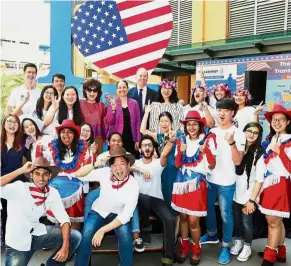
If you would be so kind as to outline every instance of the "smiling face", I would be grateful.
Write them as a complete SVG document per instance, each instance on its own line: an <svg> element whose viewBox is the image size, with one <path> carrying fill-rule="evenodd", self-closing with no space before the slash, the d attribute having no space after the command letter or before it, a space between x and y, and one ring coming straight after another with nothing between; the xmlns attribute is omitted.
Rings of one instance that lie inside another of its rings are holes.
<svg viewBox="0 0 291 266"><path fill-rule="evenodd" d="M161 88L161 94L164 99L164 100L169 99L172 94L173 90L173 89L170 85L166 85L166 86Z"/></svg>
<svg viewBox="0 0 291 266"><path fill-rule="evenodd" d="M92 87L87 88L86 91L87 100L92 102L96 102L96 99L98 95L98 90L97 88L92 86Z"/></svg>
<svg viewBox="0 0 291 266"><path fill-rule="evenodd" d="M214 95L216 96L217 100L218 100L222 99L226 97L226 93L224 89L225 88L223 88L219 86L215 88Z"/></svg>
<svg viewBox="0 0 291 266"><path fill-rule="evenodd" d="M121 82L118 82L117 89L117 93L119 97L126 97L128 93L128 88L127 84L123 81L119 81Z"/></svg>
<svg viewBox="0 0 291 266"><path fill-rule="evenodd" d="M159 123L161 131L163 132L161 133L168 133L171 128L172 124L170 119L166 116L162 116L160 119Z"/></svg>
<svg viewBox="0 0 291 266"><path fill-rule="evenodd" d="M147 69L142 68L140 69L139 69L136 75L137 86L140 88L142 88L146 86L147 84L148 78L148 74L146 70Z"/></svg>
<svg viewBox="0 0 291 266"><path fill-rule="evenodd" d="M283 113L276 113L272 115L271 124L271 126L276 133L278 133L282 134L286 133L286 129L290 122L287 118Z"/></svg>
<svg viewBox="0 0 291 266"><path fill-rule="evenodd" d="M16 133L19 127L19 126L18 122L15 117L11 116L8 116L5 122L4 127L7 133L12 134Z"/></svg>
<svg viewBox="0 0 291 266"><path fill-rule="evenodd" d="M36 136L36 130L35 126L31 121L27 119L27 121L26 119L23 123L23 130L26 135L34 137Z"/></svg>
<svg viewBox="0 0 291 266"><path fill-rule="evenodd" d="M70 106L74 105L77 100L77 95L74 89L72 88L68 88L70 89L66 89L65 93L64 91L63 99L65 103L69 106Z"/></svg>
<svg viewBox="0 0 291 266"><path fill-rule="evenodd" d="M191 139L196 139L198 137L200 128L199 122L194 120L195 121L188 121L186 125L186 128L188 132Z"/></svg>
<svg viewBox="0 0 291 266"><path fill-rule="evenodd" d="M254 126L255 127L250 127L246 129L245 133L247 142L248 145L252 145L258 138L260 132L259 128L258 128Z"/></svg>
<svg viewBox="0 0 291 266"><path fill-rule="evenodd" d="M205 99L206 95L206 94L203 88L196 88L194 94L194 96L196 103L200 103L201 102Z"/></svg>
<svg viewBox="0 0 291 266"><path fill-rule="evenodd" d="M113 134L110 139L109 143L109 147L111 151L112 150L116 148L119 148L123 146L123 144L121 136L117 134Z"/></svg>
<svg viewBox="0 0 291 266"><path fill-rule="evenodd" d="M75 133L72 129L68 128L65 128L61 130L60 135L61 140L64 144L65 145L69 147L70 147L73 141L75 134Z"/></svg>
<svg viewBox="0 0 291 266"><path fill-rule="evenodd" d="M38 188L43 189L47 186L48 182L51 177L51 174L49 170L45 168L37 168L31 173L30 174L31 178L32 178L34 183Z"/></svg>
<svg viewBox="0 0 291 266"><path fill-rule="evenodd" d="M52 88L47 88L43 95L43 97L44 101L50 103L52 101L52 97L53 97L55 96L54 91Z"/></svg>
<svg viewBox="0 0 291 266"><path fill-rule="evenodd" d="M82 126L81 129L81 133L80 138L84 140L84 141L88 141L90 139L91 135L91 130L89 125L86 124Z"/></svg>
<svg viewBox="0 0 291 266"><path fill-rule="evenodd" d="M234 99L237 105L241 106L246 104L246 98L242 92L236 92L234 96Z"/></svg>
<svg viewBox="0 0 291 266"><path fill-rule="evenodd" d="M127 176L129 172L129 168L130 166L128 161L123 157L116 157L114 160L113 164L110 166L113 173L114 173L118 176L115 178L121 181L125 179Z"/></svg>
<svg viewBox="0 0 291 266"><path fill-rule="evenodd" d="M59 93L63 93L62 92L64 89L65 85L65 81L62 79L58 77L54 77L52 85L56 88Z"/></svg>
<svg viewBox="0 0 291 266"><path fill-rule="evenodd" d="M36 78L37 74L37 70L33 67L27 67L25 72L24 75L24 80L26 81L30 81L30 82L34 80Z"/></svg>

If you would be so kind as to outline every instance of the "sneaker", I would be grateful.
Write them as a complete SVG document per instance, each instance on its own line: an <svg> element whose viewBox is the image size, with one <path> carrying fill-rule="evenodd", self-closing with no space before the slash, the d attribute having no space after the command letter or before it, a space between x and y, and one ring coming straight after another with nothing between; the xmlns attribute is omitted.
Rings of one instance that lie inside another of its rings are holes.
<svg viewBox="0 0 291 266"><path fill-rule="evenodd" d="M143 231L142 234L142 239L145 244L147 244L151 243L151 237L150 232L146 231Z"/></svg>
<svg viewBox="0 0 291 266"><path fill-rule="evenodd" d="M229 248L225 247L222 247L221 250L218 260L219 265L220 264L223 264L224 265L229 263L230 261L230 252Z"/></svg>
<svg viewBox="0 0 291 266"><path fill-rule="evenodd" d="M243 249L237 258L238 261L244 262L248 260L251 256L252 254L251 247L246 245L245 246L244 244Z"/></svg>
<svg viewBox="0 0 291 266"><path fill-rule="evenodd" d="M234 255L238 255L240 251L243 247L243 241L240 239L235 240L233 241L233 245L230 251L231 254Z"/></svg>
<svg viewBox="0 0 291 266"><path fill-rule="evenodd" d="M218 239L217 235L216 235L212 237L210 236L206 233L205 235L200 238L200 243L201 245L206 244L217 244L219 243L219 239Z"/></svg>
<svg viewBox="0 0 291 266"><path fill-rule="evenodd" d="M138 239L134 239L133 246L134 244L134 248L136 252L143 252L145 249L145 247L142 239L140 238L136 238Z"/></svg>

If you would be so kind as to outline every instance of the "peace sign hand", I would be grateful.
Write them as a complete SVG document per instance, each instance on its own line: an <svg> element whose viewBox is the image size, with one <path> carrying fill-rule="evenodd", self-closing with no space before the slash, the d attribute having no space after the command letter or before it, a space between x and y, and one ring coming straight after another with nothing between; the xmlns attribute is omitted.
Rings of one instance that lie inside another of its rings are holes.
<svg viewBox="0 0 291 266"><path fill-rule="evenodd" d="M52 97L52 106L56 111L59 107L59 104L61 100L61 97L55 96L56 97Z"/></svg>
<svg viewBox="0 0 291 266"><path fill-rule="evenodd" d="M256 108L254 114L257 115L261 112L262 112L265 105L264 103L263 105L263 100Z"/></svg>

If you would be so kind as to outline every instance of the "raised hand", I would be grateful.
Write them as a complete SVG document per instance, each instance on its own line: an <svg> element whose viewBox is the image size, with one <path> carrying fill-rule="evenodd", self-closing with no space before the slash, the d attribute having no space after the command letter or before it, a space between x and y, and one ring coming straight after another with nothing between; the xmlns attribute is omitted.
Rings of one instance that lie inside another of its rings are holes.
<svg viewBox="0 0 291 266"><path fill-rule="evenodd" d="M227 139L228 144L230 144L234 142L234 135L235 131L234 131L230 133L226 133L224 137L225 139L226 141Z"/></svg>
<svg viewBox="0 0 291 266"><path fill-rule="evenodd" d="M32 170L36 168L34 164L31 162L27 162L21 167L21 171L23 174L31 172Z"/></svg>
<svg viewBox="0 0 291 266"><path fill-rule="evenodd" d="M105 99L109 105L111 102L111 98L109 93L106 93L105 95Z"/></svg>
<svg viewBox="0 0 291 266"><path fill-rule="evenodd" d="M146 105L145 108L144 112L145 110L145 113L149 114L151 112L152 108L151 103L150 105Z"/></svg>
<svg viewBox="0 0 291 266"><path fill-rule="evenodd" d="M52 97L52 104L51 104L56 111L59 107L59 104L61 100L61 97L55 96L56 97Z"/></svg>
<svg viewBox="0 0 291 266"><path fill-rule="evenodd" d="M98 145L94 143L90 145L90 150L92 153L96 153L97 151L97 149Z"/></svg>
<svg viewBox="0 0 291 266"><path fill-rule="evenodd" d="M113 111L117 110L116 109L116 107L117 105L115 100L111 100L111 106Z"/></svg>
<svg viewBox="0 0 291 266"><path fill-rule="evenodd" d="M176 130L170 130L169 133L169 141L171 142L175 142L176 138L176 134L177 134Z"/></svg>
<svg viewBox="0 0 291 266"><path fill-rule="evenodd" d="M183 143L180 145L180 150L181 152L185 152L187 148L187 145Z"/></svg>
<svg viewBox="0 0 291 266"><path fill-rule="evenodd" d="M261 112L262 112L265 105L264 103L263 105L263 100L256 108L254 114L257 115Z"/></svg>

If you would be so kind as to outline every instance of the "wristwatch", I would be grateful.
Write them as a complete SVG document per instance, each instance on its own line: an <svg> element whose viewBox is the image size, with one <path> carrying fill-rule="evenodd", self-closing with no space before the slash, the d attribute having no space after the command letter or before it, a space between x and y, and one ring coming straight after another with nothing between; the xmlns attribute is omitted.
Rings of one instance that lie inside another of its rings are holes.
<svg viewBox="0 0 291 266"><path fill-rule="evenodd" d="M251 199L249 199L249 202L255 204L255 201Z"/></svg>

